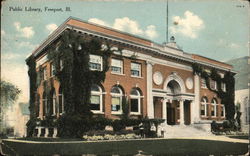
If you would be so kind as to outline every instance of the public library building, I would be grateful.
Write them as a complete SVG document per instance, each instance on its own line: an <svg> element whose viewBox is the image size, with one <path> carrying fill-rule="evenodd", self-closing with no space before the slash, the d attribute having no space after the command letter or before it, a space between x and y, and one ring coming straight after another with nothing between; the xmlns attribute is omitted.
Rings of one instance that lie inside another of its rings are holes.
<svg viewBox="0 0 250 156"><path fill-rule="evenodd" d="M52 81L54 87L49 94L46 94L42 82L37 88L36 103L37 117L42 120L48 114L59 117L64 111L64 95L60 85L59 81L54 78L54 72L55 68L52 62L48 60L47 56L46 47L53 42L67 29L72 29L80 34L84 34L94 38L98 38L104 41L111 43L113 49L117 49L122 48L122 57L118 57L114 52L109 59L109 70L106 74L106 80L100 85L93 85L91 88L91 111L95 114L99 114L111 119L119 119L122 112L122 97L125 95L129 101L129 115L135 118L139 116L164 119L166 125L179 125L183 124L187 125L207 123L211 123L212 120L221 121L225 119L225 107L216 93L208 89L205 79L198 74L193 73L192 63L197 63L209 72L213 68L223 77L225 73L232 70L232 66L218 61L194 54L186 53L177 46L172 36L170 43L162 44L158 44L146 39L105 27L73 18L69 18L52 33L31 55L35 58L37 71L41 67L43 74L42 81ZM101 56L95 55L90 55L89 69L94 70L102 70L103 60ZM217 90L218 86L216 81L210 80L209 89ZM223 82L220 87L225 92L227 87ZM48 102L49 97L53 99Z"/></svg>

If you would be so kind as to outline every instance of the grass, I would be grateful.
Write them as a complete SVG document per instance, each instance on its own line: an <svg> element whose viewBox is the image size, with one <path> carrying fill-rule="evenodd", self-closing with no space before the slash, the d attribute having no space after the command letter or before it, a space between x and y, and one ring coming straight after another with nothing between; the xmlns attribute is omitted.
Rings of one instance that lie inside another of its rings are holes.
<svg viewBox="0 0 250 156"><path fill-rule="evenodd" d="M50 143L46 142L42 143L22 143L18 142L4 141L5 146L3 148L5 152L9 151L10 154L29 155L54 155L52 154L69 155L93 154L100 155L112 155L116 154L121 155L134 155L138 153L138 150L142 150L143 153L155 156L162 155L200 155L238 155L247 153L248 149L248 144L217 141L203 140L196 140L174 139L161 139L159 140L133 140L98 142L92 142L70 143ZM11 148L15 151L14 154L9 149ZM7 150L7 146L9 147Z"/></svg>

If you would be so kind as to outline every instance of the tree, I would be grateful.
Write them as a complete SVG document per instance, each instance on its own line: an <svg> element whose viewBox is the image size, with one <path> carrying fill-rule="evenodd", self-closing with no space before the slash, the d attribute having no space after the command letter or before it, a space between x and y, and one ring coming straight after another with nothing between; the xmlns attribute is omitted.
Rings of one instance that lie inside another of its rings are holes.
<svg viewBox="0 0 250 156"><path fill-rule="evenodd" d="M21 91L18 87L9 82L0 80L1 88L1 93L0 98L1 96L0 113L0 128L1 126L0 132L3 132L3 130L2 128L6 127L5 126L3 118L4 118L6 114L5 113L8 107L12 106L17 99Z"/></svg>

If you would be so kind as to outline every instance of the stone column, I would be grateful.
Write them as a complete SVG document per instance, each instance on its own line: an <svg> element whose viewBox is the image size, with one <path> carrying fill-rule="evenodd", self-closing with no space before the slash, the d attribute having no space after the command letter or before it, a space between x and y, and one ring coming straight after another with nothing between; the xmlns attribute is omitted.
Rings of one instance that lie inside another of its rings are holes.
<svg viewBox="0 0 250 156"><path fill-rule="evenodd" d="M40 137L41 133L41 127L38 127L38 132L37 137Z"/></svg>
<svg viewBox="0 0 250 156"><path fill-rule="evenodd" d="M49 132L49 128L46 127L45 129L45 133L44 137L48 137Z"/></svg>
<svg viewBox="0 0 250 156"><path fill-rule="evenodd" d="M166 105L167 101L167 98L164 98L162 106L162 109L163 119L165 119L165 123L167 123L167 103Z"/></svg>
<svg viewBox="0 0 250 156"><path fill-rule="evenodd" d="M181 99L179 104L180 106L180 125L183 125L184 123L184 101L182 100Z"/></svg>
<svg viewBox="0 0 250 156"><path fill-rule="evenodd" d="M56 127L55 129L54 127L53 132L53 136L51 137L56 138L58 132Z"/></svg>
<svg viewBox="0 0 250 156"><path fill-rule="evenodd" d="M198 108L195 108L194 104L195 106L195 104L193 100L191 100L190 103L190 110L191 108L190 115L190 124L194 124L195 117L194 119L195 111L197 110L194 110Z"/></svg>
<svg viewBox="0 0 250 156"><path fill-rule="evenodd" d="M154 107L153 102L152 87L152 76L153 64L151 62L147 61L147 114L149 118L154 118Z"/></svg>
<svg viewBox="0 0 250 156"><path fill-rule="evenodd" d="M200 79L198 75L196 74L194 77L194 95L195 95L193 103L192 101L192 105L191 109L192 107L191 114L192 114L191 118L193 118L190 120L194 122L192 123L197 122L200 120Z"/></svg>

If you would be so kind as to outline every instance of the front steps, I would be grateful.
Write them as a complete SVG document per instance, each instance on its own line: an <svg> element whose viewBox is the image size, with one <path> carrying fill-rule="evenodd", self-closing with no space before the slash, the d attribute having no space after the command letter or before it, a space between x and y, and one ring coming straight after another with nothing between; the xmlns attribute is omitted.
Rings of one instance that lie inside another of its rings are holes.
<svg viewBox="0 0 250 156"><path fill-rule="evenodd" d="M158 136L161 136L165 138L172 138L189 137L199 137L210 136L214 136L214 134L212 134L210 128L207 126L211 126L209 125L205 126L209 128L205 129L204 128L204 125L200 126L202 125L191 124L193 125L173 125L161 124L158 128Z"/></svg>

